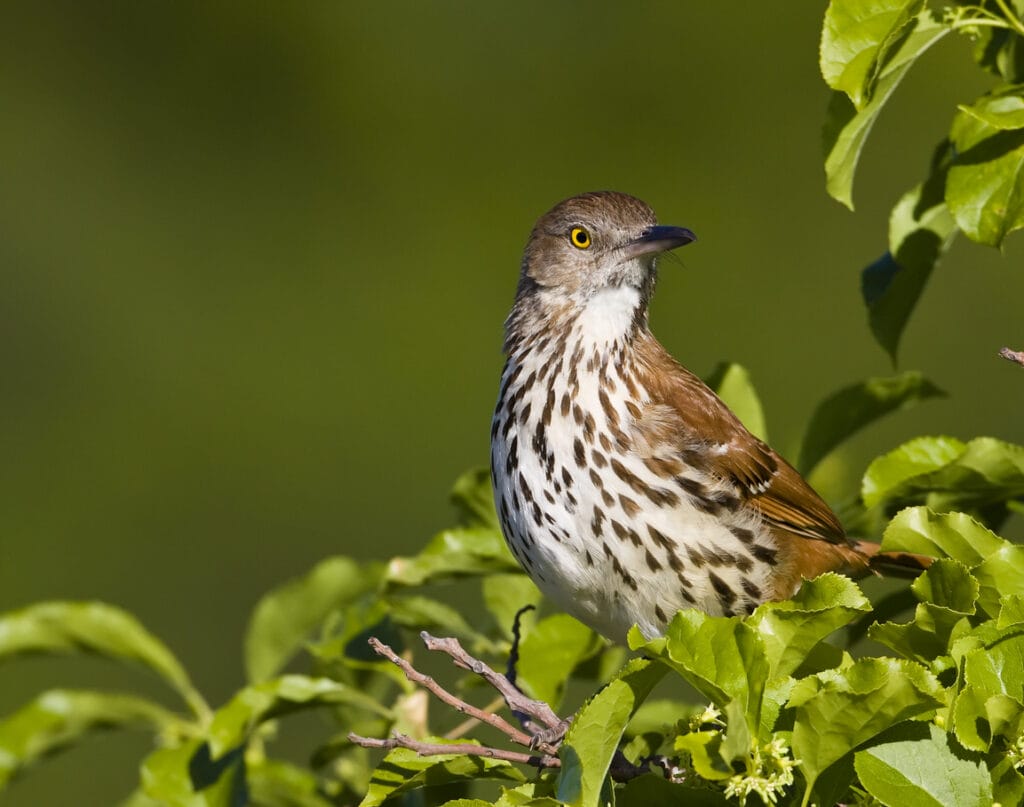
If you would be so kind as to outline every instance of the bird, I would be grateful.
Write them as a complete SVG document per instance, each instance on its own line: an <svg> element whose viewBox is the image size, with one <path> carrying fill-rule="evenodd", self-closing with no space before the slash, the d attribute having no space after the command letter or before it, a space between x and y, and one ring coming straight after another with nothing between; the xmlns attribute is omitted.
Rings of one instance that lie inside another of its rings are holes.
<svg viewBox="0 0 1024 807"><path fill-rule="evenodd" d="M879 545L849 537L834 512L784 458L752 433L707 385L675 359L649 330L649 308L657 278L657 257L697 240L688 228L659 224L652 208L638 198L614 190L578 194L556 205L535 223L525 248L513 307L505 323L504 364L491 429L491 473L495 506L507 545L523 569L551 602L612 641L623 643L633 624L649 639L662 635L675 612L692 607L716 616L744 616L766 601L790 598L805 580L833 571L861 577L871 570Z"/></svg>

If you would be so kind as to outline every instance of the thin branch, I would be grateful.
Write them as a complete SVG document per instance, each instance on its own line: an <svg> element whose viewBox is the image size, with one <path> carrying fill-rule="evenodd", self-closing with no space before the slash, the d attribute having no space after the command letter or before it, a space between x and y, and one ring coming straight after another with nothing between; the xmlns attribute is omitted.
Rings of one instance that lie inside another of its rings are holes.
<svg viewBox="0 0 1024 807"><path fill-rule="evenodd" d="M380 739L365 737L351 732L347 738L352 742L363 747L389 750L400 747L412 750L421 756L454 755L480 756L543 768L560 767L561 763L558 757L546 754L536 755L472 744L452 744L420 742L402 734L397 734L387 739Z"/></svg>
<svg viewBox="0 0 1024 807"><path fill-rule="evenodd" d="M425 645L429 650L442 652L450 656L456 665L482 677L503 696L511 710L522 712L535 718L550 729L564 730L568 722L558 716L548 704L527 697L508 681L506 677L496 672L484 662L475 658L466 652L456 638L440 638L432 636L424 630L420 635Z"/></svg>
<svg viewBox="0 0 1024 807"><path fill-rule="evenodd" d="M1014 351L1007 347L1003 347L999 352L998 355L1003 358L1020 365L1024 367L1024 351Z"/></svg>

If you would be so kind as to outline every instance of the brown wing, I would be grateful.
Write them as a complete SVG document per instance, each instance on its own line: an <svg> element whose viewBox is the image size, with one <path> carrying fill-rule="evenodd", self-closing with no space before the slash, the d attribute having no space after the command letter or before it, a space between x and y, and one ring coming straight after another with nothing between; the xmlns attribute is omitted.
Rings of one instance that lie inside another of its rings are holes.
<svg viewBox="0 0 1024 807"><path fill-rule="evenodd" d="M849 543L835 514L793 467L765 443L751 434L721 400L702 381L676 362L651 335L637 339L639 367L643 382L653 399L640 428L653 430L657 442L670 441L678 445L688 463L701 465L714 476L734 482L738 495L759 511L765 520L777 529L789 534L839 544Z"/></svg>

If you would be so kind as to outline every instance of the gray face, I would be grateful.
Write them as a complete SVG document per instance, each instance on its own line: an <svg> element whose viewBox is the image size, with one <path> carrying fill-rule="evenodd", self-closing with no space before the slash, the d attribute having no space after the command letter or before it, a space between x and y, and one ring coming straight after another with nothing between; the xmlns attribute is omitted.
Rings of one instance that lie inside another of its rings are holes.
<svg viewBox="0 0 1024 807"><path fill-rule="evenodd" d="M693 234L683 228L658 226L654 211L645 203L629 195L616 192L596 192L574 197L559 204L539 220L532 233L524 254L523 274L539 286L577 297L586 297L603 288L628 284L639 289L649 289L653 284L656 254L694 240Z"/></svg>

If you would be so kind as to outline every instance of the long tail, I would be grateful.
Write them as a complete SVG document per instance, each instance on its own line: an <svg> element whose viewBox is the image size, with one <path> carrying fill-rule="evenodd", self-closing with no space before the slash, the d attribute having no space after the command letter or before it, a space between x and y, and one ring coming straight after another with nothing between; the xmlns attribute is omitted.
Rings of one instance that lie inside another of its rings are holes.
<svg viewBox="0 0 1024 807"><path fill-rule="evenodd" d="M879 574L888 576L915 577L928 568L934 560L930 557L916 554L895 552L881 552L879 543L867 541L856 541L855 548L869 559L869 569Z"/></svg>

